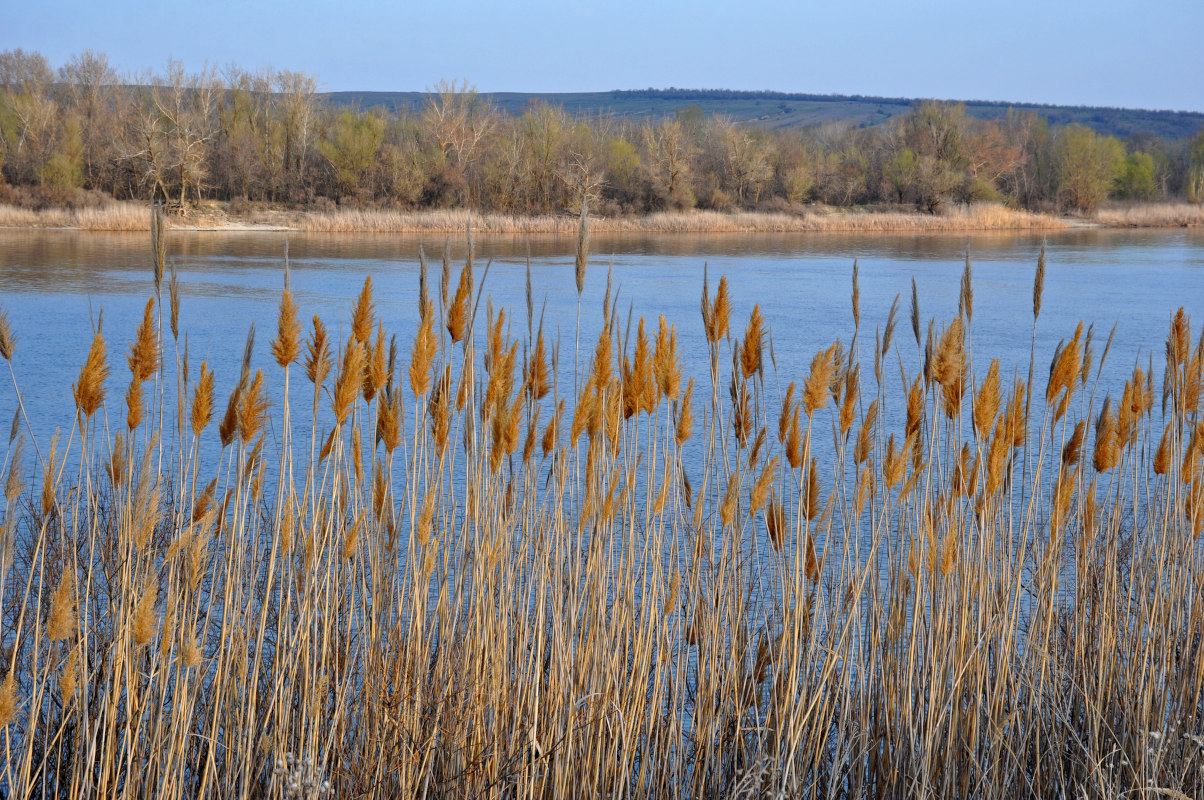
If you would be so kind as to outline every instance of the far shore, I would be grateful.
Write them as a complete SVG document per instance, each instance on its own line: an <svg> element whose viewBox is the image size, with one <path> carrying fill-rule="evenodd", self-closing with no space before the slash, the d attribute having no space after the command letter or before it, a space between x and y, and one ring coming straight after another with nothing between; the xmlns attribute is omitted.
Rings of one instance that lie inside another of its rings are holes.
<svg viewBox="0 0 1204 800"><path fill-rule="evenodd" d="M906 210L808 209L795 213L754 211L724 212L705 210L661 212L638 216L590 216L590 230L599 233L653 233L676 234L739 233L905 233L1058 231L1076 228L1176 228L1204 226L1204 205L1181 203L1149 203L1107 206L1091 217L1073 217L1014 210L998 204L981 203L968 206L950 206L935 214ZM220 204L209 204L169 218L172 228L186 231L344 233L457 233L466 230L470 217L473 230L480 234L576 234L578 219L572 215L521 216L453 210L400 211L373 209L338 209L333 211L257 209L241 214L229 214ZM32 210L0 204L0 229L65 229L102 232L136 232L150 229L146 204L116 202L97 208Z"/></svg>

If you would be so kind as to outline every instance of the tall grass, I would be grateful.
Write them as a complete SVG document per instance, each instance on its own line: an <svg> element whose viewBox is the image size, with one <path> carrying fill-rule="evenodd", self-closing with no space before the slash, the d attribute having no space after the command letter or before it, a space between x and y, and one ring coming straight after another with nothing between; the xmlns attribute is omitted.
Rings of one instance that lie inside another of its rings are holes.
<svg viewBox="0 0 1204 800"><path fill-rule="evenodd" d="M591 227L598 232L696 233L773 232L875 232L1060 229L1065 223L1051 216L1012 210L996 204L976 204L965 208L950 209L939 215L904 212L857 212L824 210L804 213L691 211L663 212L631 217L593 217ZM463 230L470 213L461 210L409 212L373 210L342 210L334 212L310 212L289 220L288 224L295 229L312 232L455 232ZM550 234L573 235L577 226L575 218L559 216L524 217L499 214L484 214L472 216L474 227L486 233Z"/></svg>
<svg viewBox="0 0 1204 800"><path fill-rule="evenodd" d="M662 321L621 319L608 302L600 336L582 344L580 389L562 398L558 373L567 362L528 305L526 321L490 307L473 263L419 280L419 325L395 343L376 311L369 280L344 324L302 323L286 278L268 363L255 363L250 343L233 394L222 404L207 363L191 364L174 323L181 298L156 249L156 290L129 345L98 330L74 386L75 429L29 454L17 419L6 460L0 708L0 785L7 796L302 797L1037 797L1200 796L1204 793L1203 610L1204 430L1199 403L1202 351L1181 311L1171 319L1163 374L1138 366L1119 399L1096 395L1107 348L1079 328L1037 363L1037 379L1011 381L1009 365L972 358L973 282L968 259L958 317L925 327L914 299L910 331L896 331L896 310L871 334L854 283L852 336L816 353L806 376L776 376L759 308L732 308L726 278L701 294L710 374L683 375L675 328ZM22 349L0 316L0 349L19 397ZM308 422L309 437L272 436L298 418ZM894 378L912 347L924 367ZM267 407L267 382L282 386L279 405Z"/></svg>
<svg viewBox="0 0 1204 800"><path fill-rule="evenodd" d="M147 217L144 203L114 202L98 208L60 209L49 209L35 210L0 204L0 227L57 228L73 228L92 231L147 231Z"/></svg>
<svg viewBox="0 0 1204 800"><path fill-rule="evenodd" d="M1195 227L1204 226L1204 204L1178 203L1158 203L1116 204L1103 207L1095 215L1098 222L1109 227L1130 228L1175 227Z"/></svg>
<svg viewBox="0 0 1204 800"><path fill-rule="evenodd" d="M856 211L823 209L797 214L774 212L724 212L703 210L655 213L644 216L593 218L591 228L600 233L880 232L944 232L969 231L1052 230L1067 228L1067 223L1052 216L1014 210L996 204L980 203L965 207L948 208L939 215L899 211ZM576 234L576 216L520 216L459 210L401 211L374 209L342 209L335 211L256 211L230 218L215 208L201 209L186 218L173 221L173 227L202 229L282 229L319 233L462 232L470 218L475 229L488 234ZM115 204L104 209L35 211L0 205L0 227L72 227L90 230L134 231L147 229L145 212L136 204Z"/></svg>

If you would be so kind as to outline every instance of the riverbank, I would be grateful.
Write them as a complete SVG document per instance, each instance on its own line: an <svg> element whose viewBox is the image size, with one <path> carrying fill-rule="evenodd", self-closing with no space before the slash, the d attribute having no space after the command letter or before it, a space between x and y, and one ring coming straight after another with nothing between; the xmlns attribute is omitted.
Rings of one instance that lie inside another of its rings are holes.
<svg viewBox="0 0 1204 800"><path fill-rule="evenodd" d="M911 211L820 208L799 213L691 211L662 212L641 216L591 218L591 230L601 233L684 233L843 232L923 233L944 232L1060 230L1075 227L1135 228L1189 227L1204 226L1204 206L1181 203L1104 207L1093 218L1065 217L1014 210L994 203L951 207L935 215ZM233 215L217 203L170 218L172 228L201 231L290 231L320 233L450 233L465 230L471 212L463 210L397 211L374 209L343 209L332 211L283 210L264 208ZM62 228L92 231L135 232L149 230L149 216L143 203L116 202L99 208L34 210L0 205L0 228ZM486 213L472 214L473 229L484 234L573 234L578 220L572 215L521 216Z"/></svg>

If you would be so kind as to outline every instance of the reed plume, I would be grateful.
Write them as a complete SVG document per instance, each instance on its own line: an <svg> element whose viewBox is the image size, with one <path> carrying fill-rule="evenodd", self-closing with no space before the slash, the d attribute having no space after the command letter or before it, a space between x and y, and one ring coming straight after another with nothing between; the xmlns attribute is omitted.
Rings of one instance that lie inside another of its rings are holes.
<svg viewBox="0 0 1204 800"><path fill-rule="evenodd" d="M152 379L159 370L161 357L161 349L154 317L154 298L147 300L141 321L127 357L128 364L135 382L142 383Z"/></svg>
<svg viewBox="0 0 1204 800"><path fill-rule="evenodd" d="M7 313L3 308L0 308L0 357L11 363L15 347L16 340L11 328Z"/></svg>
<svg viewBox="0 0 1204 800"><path fill-rule="evenodd" d="M237 415L238 432L244 446L258 435L264 424L269 406L264 377L261 370L256 370L254 377L245 391L241 393Z"/></svg>
<svg viewBox="0 0 1204 800"><path fill-rule="evenodd" d="M297 316L297 306L292 293L290 289L286 287L282 292L277 319L277 334L271 343L271 351L278 365L285 368L290 364L297 361L300 355L300 323Z"/></svg>
<svg viewBox="0 0 1204 800"><path fill-rule="evenodd" d="M763 320L758 305L754 305L744 337L740 356L743 375L745 379L760 373L762 364L762 350L764 333L763 328Z"/></svg>
<svg viewBox="0 0 1204 800"><path fill-rule="evenodd" d="M1040 312L1046 272L1046 246L1043 241L1039 256L1034 280L1033 293L1033 312L1034 322L1038 319Z"/></svg>
<svg viewBox="0 0 1204 800"><path fill-rule="evenodd" d="M446 327L453 342L458 342L463 340L468 319L468 306L471 299L471 272L467 266L461 270L459 282L452 301L447 313Z"/></svg>
<svg viewBox="0 0 1204 800"><path fill-rule="evenodd" d="M84 364L81 368L78 380L73 386L72 390L78 412L83 420L89 419L102 405L104 398L104 384L109 374L106 358L106 347L102 334L98 331L94 337Z"/></svg>
<svg viewBox="0 0 1204 800"><path fill-rule="evenodd" d="M704 317L710 318L706 330L708 342L716 343L728 335L730 321L731 307L726 276L721 277L714 301L705 305Z"/></svg>
<svg viewBox="0 0 1204 800"><path fill-rule="evenodd" d="M345 347L342 367L336 378L333 396L332 407L338 426L345 422L359 394L363 379L364 355L364 347L358 340L353 340Z"/></svg>
<svg viewBox="0 0 1204 800"><path fill-rule="evenodd" d="M192 433L198 437L211 420L213 411L214 375L203 360L200 369L200 377L194 389L190 418Z"/></svg>
<svg viewBox="0 0 1204 800"><path fill-rule="evenodd" d="M580 209L576 246L575 269L575 278L578 297L583 294L588 256L589 240L588 194L583 191Z"/></svg>
<svg viewBox="0 0 1204 800"><path fill-rule="evenodd" d="M313 330L307 345L306 373L308 378L316 387L322 385L332 369L330 346L326 329L319 317L315 315L313 319Z"/></svg>
<svg viewBox="0 0 1204 800"><path fill-rule="evenodd" d="M375 324L374 316L375 312L371 277L367 276L365 280L361 291L356 300L353 310L351 324L351 334L355 342L361 345L367 345Z"/></svg>
<svg viewBox="0 0 1204 800"><path fill-rule="evenodd" d="M804 384L802 404L808 417L812 417L818 411L824 408L827 404L829 396L829 387L835 372L833 357L835 350L834 346L817 352L812 360L809 374Z"/></svg>

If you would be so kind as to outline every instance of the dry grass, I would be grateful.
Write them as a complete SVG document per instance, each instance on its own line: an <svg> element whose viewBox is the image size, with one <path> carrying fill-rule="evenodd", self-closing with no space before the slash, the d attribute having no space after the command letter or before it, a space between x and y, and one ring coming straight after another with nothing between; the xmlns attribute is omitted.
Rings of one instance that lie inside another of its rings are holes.
<svg viewBox="0 0 1204 800"><path fill-rule="evenodd" d="M1045 379L1011 382L975 363L969 345L974 304L968 263L959 317L914 343L925 367L899 384L890 377L912 339L885 341L862 329L816 354L808 375L775 376L755 344L767 336L755 309L732 308L725 284L702 300L711 375L683 385L674 332L606 316L573 354L575 396L549 392L571 356L545 347L538 327L512 323L480 299L470 260L457 277L445 269L437 291L420 281L421 324L390 351L366 281L346 341L332 342L317 319L305 346L286 292L268 366L245 359L223 418L206 364L190 369L153 300L128 352L112 338L112 387L103 345L95 343L79 375L77 426L31 459L10 442L0 569L2 659L0 674L0 789L9 797L651 797L1094 798L1204 795L1204 426L1200 412L1202 349L1181 313L1171 325L1162 380L1137 369L1118 403L1097 398L1092 334L1067 331ZM18 343L4 353L16 391L26 370ZM296 412L310 436L276 438ZM459 317L483 306L479 340ZM278 406L264 407L266 382L280 386Z"/></svg>
<svg viewBox="0 0 1204 800"><path fill-rule="evenodd" d="M981 203L970 206L950 206L937 215L902 211L863 211L822 208L801 213L689 211L655 213L637 217L591 218L590 229L598 233L680 233L843 232L924 233L974 231L1060 230L1071 226L1068 221L1050 215L1014 210L998 204ZM182 218L172 218L172 227L184 230L262 230L272 228L319 233L462 233L470 218L475 230L488 234L575 234L579 223L574 215L555 215L526 217L456 210L404 211L347 209L330 212L258 211L234 219L215 207L202 209ZM0 205L0 228L71 228L95 231L144 231L149 228L144 207L136 203L115 203L104 208L71 210L58 209L32 210ZM1123 205L1102 208L1092 222L1104 227L1125 228L1188 227L1204 225L1204 206L1185 203Z"/></svg>
<svg viewBox="0 0 1204 800"><path fill-rule="evenodd" d="M591 218L590 229L598 233L692 233L803 232L933 232L1035 230L1054 230L1067 227L1066 223L1052 216L1012 210L995 204L978 204L968 207L951 208L938 215L910 212L882 211L865 212L823 209L798 215L785 213L694 211L657 213L636 217ZM172 226L179 229L225 230L278 228L319 233L462 233L471 218L474 229L487 234L547 234L576 235L578 219L570 215L525 217L454 210L420 211L358 210L353 209L324 212L257 211L245 217L231 218L215 208L199 210L184 218L173 218ZM136 204L122 203L98 210L64 211L58 210L30 211L0 205L0 227L73 227L88 230L136 231L148 229L144 210Z"/></svg>
<svg viewBox="0 0 1204 800"><path fill-rule="evenodd" d="M835 211L812 212L800 215L760 212L727 213L714 211L662 212L639 217L591 218L590 230L600 233L625 232L665 233L817 232L913 232L1055 229L1066 227L1065 223L1050 216L1012 210L993 204L980 204L967 208L952 209L940 215L902 212L867 212ZM288 221L291 228L312 232L458 232L464 230L470 214L464 211L391 212L390 211L349 211L309 213ZM472 215L473 227L486 233L535 234L559 233L569 236L576 232L576 218L563 216L521 217L494 214Z"/></svg>
<svg viewBox="0 0 1204 800"><path fill-rule="evenodd" d="M1116 205L1106 206L1098 210L1095 220L1106 227L1125 228L1196 227L1204 225L1204 205L1187 203L1145 203L1129 205Z"/></svg>
<svg viewBox="0 0 1204 800"><path fill-rule="evenodd" d="M32 210L0 204L0 227L17 228L71 228L92 231L147 231L149 226L145 205L137 203L116 202L102 208Z"/></svg>

